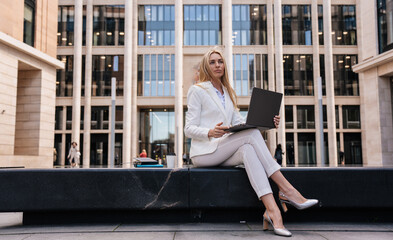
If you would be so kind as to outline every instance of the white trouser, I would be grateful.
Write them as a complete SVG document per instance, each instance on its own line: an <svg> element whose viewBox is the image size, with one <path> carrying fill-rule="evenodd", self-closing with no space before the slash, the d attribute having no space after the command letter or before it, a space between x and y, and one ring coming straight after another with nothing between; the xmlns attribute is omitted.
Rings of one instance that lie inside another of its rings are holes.
<svg viewBox="0 0 393 240"><path fill-rule="evenodd" d="M221 139L216 150L212 153L193 157L192 159L194 166L199 167L226 166L235 166L244 163L249 180L259 198L272 192L268 179L272 174L280 169L280 167L274 159L269 151L263 138L259 130L255 129L249 129L226 136Z"/></svg>

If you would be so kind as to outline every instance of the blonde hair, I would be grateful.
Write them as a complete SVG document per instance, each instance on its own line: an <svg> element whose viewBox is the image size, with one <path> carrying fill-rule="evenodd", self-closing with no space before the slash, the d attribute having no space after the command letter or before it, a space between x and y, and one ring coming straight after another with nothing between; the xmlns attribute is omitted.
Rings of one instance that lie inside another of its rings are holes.
<svg viewBox="0 0 393 240"><path fill-rule="evenodd" d="M235 92L230 84L228 75L226 62L225 59L220 51L216 49L212 49L207 52L203 57L200 63L199 74L199 81L200 83L209 81L213 78L213 74L209 66L209 64L210 56L215 53L215 54L219 54L223 61L224 67L224 75L222 76L221 81L222 85L226 88L229 94L229 96L235 108L237 108L237 97Z"/></svg>

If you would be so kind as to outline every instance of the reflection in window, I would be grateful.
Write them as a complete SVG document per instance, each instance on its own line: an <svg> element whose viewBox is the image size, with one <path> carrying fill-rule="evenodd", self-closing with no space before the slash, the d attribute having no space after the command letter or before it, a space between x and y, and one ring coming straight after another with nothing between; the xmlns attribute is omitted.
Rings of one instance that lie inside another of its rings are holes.
<svg viewBox="0 0 393 240"><path fill-rule="evenodd" d="M110 45L124 45L124 28L125 10L124 5L107 5L103 6L93 6L93 46Z"/></svg>
<svg viewBox="0 0 393 240"><path fill-rule="evenodd" d="M57 59L59 60L65 64L65 68L63 69L58 69L57 71L56 84L56 96L61 97L69 97L73 95L73 55L58 55ZM85 55L83 55L82 58L82 83L81 96L84 96L84 91L85 69Z"/></svg>
<svg viewBox="0 0 393 240"><path fill-rule="evenodd" d="M298 133L298 161L299 165L315 165L316 163L316 150L315 137L315 133Z"/></svg>
<svg viewBox="0 0 393 240"><path fill-rule="evenodd" d="M342 112L343 118L343 128L346 129L359 129L361 128L360 115L360 106L356 105L349 105L345 106L345 104L342 108L343 114Z"/></svg>
<svg viewBox="0 0 393 240"><path fill-rule="evenodd" d="M220 5L184 5L184 45L221 45L221 9Z"/></svg>
<svg viewBox="0 0 393 240"><path fill-rule="evenodd" d="M24 17L23 36L23 42L29 45L34 47L34 41L35 21L35 17L36 1L34 0L25 0L24 3Z"/></svg>
<svg viewBox="0 0 393 240"><path fill-rule="evenodd" d="M287 166L293 166L295 163L294 158L295 160L294 142L294 134L292 133L286 133L286 156Z"/></svg>
<svg viewBox="0 0 393 240"><path fill-rule="evenodd" d="M107 106L92 106L91 109L91 129L108 129L109 123L109 107Z"/></svg>
<svg viewBox="0 0 393 240"><path fill-rule="evenodd" d="M66 109L66 130L71 130L72 128L72 106L67 106Z"/></svg>
<svg viewBox="0 0 393 240"><path fill-rule="evenodd" d="M175 96L175 58L174 54L147 54L145 55L138 55L138 96Z"/></svg>
<svg viewBox="0 0 393 240"><path fill-rule="evenodd" d="M233 81L235 93L239 96L250 96L253 87L268 89L268 63L266 54L233 54Z"/></svg>
<svg viewBox="0 0 393 240"><path fill-rule="evenodd" d="M293 106L291 105L285 105L285 128L292 129L294 128L293 117Z"/></svg>
<svg viewBox="0 0 393 240"><path fill-rule="evenodd" d="M313 95L313 62L312 55L283 55L284 75L284 87L285 95L299 95L308 96Z"/></svg>
<svg viewBox="0 0 393 240"><path fill-rule="evenodd" d="M357 55L333 55L333 62L334 84L335 96L359 96L358 74L352 71L352 66L357 64Z"/></svg>
<svg viewBox="0 0 393 240"><path fill-rule="evenodd" d="M345 164L362 164L362 154L361 133L344 133L344 160Z"/></svg>
<svg viewBox="0 0 393 240"><path fill-rule="evenodd" d="M312 105L300 105L298 106L297 107L297 128L300 129L314 129L315 127L315 119L314 106Z"/></svg>
<svg viewBox="0 0 393 240"><path fill-rule="evenodd" d="M58 24L57 41L57 45L60 46L70 46L74 45L74 6L59 6L58 9ZM85 45L86 35L86 6L83 6L83 20L82 45Z"/></svg>
<svg viewBox="0 0 393 240"><path fill-rule="evenodd" d="M232 5L232 26L233 32L232 37L232 41L234 45L267 45L267 22L266 5Z"/></svg>
<svg viewBox="0 0 393 240"><path fill-rule="evenodd" d="M174 114L174 109L141 109L140 118L139 141L140 143L139 150L146 149L148 157L165 159L167 152L174 152L175 119Z"/></svg>
<svg viewBox="0 0 393 240"><path fill-rule="evenodd" d="M63 130L63 107L61 106L56 106L55 115L55 130Z"/></svg>
<svg viewBox="0 0 393 240"><path fill-rule="evenodd" d="M92 96L111 96L111 78L114 77L116 78L116 96L123 96L124 78L123 74L124 66L124 56L120 55L121 56L111 55L92 55L92 70L93 68L92 77Z"/></svg>
<svg viewBox="0 0 393 240"><path fill-rule="evenodd" d="M116 106L115 121L115 129L123 129L123 106Z"/></svg>
<svg viewBox="0 0 393 240"><path fill-rule="evenodd" d="M175 16L174 5L139 5L138 10L138 45L154 46L155 45L159 46L166 45L174 45L175 39L175 22Z"/></svg>
<svg viewBox="0 0 393 240"><path fill-rule="evenodd" d="M393 49L393 1L389 0L377 0L378 22L379 47L379 51L380 53Z"/></svg>
<svg viewBox="0 0 393 240"><path fill-rule="evenodd" d="M332 5L331 9L332 15L332 41L334 45L357 45L356 30L356 7L353 5Z"/></svg>
<svg viewBox="0 0 393 240"><path fill-rule="evenodd" d="M318 5L318 31L319 41L319 45L324 45L324 41L323 26L323 7L322 5Z"/></svg>
<svg viewBox="0 0 393 240"><path fill-rule="evenodd" d="M311 45L312 43L311 9L311 5L282 5L282 20L283 42L284 45Z"/></svg>

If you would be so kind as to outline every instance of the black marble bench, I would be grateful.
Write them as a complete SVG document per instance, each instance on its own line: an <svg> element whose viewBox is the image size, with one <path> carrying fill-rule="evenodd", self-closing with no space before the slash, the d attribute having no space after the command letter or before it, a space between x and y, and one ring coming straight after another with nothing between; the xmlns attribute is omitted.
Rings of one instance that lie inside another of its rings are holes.
<svg viewBox="0 0 393 240"><path fill-rule="evenodd" d="M240 168L185 168L175 170L165 169L0 169L0 212L24 212L24 223L50 223L66 221L72 222L111 221L149 222L156 221L190 222L197 221L230 221L259 219L264 209L249 183L245 170ZM381 220L393 221L393 168L283 168L282 173L305 197L318 198L322 205L300 212L291 207L285 219L324 220L339 218L343 220L352 218L371 220L377 218ZM277 196L277 187L272 185L275 196Z"/></svg>

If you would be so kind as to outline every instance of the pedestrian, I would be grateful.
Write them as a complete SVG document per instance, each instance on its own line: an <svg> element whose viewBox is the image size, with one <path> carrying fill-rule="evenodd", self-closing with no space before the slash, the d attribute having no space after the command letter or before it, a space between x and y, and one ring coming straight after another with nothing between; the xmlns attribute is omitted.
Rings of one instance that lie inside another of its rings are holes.
<svg viewBox="0 0 393 240"><path fill-rule="evenodd" d="M274 158L281 167L282 165L282 155L284 155L284 152L282 150L281 144L278 144L275 150Z"/></svg>
<svg viewBox="0 0 393 240"><path fill-rule="evenodd" d="M299 209L306 209L318 203L316 199L307 200L290 184L280 171L280 167L271 155L259 130L255 129L250 129L228 134L225 130L231 125L245 123L237 108L237 97L231 85L224 57L220 51L213 49L205 54L200 64L199 83L191 86L188 92L187 101L188 109L184 131L186 136L192 139L191 144L190 155L195 167L234 166L244 163L249 180L257 195L266 207L266 211L263 215L264 223L264 229L268 228L268 224L272 225L275 234L282 236L292 236L291 232L285 229L280 211L274 199L268 179L270 177L279 187L279 198L285 212L287 210L286 203L290 204ZM280 121L280 116L275 116L273 120L277 128Z"/></svg>
<svg viewBox="0 0 393 240"><path fill-rule="evenodd" d="M146 158L147 157L147 153L145 149L143 149L139 156L142 158Z"/></svg>
<svg viewBox="0 0 393 240"><path fill-rule="evenodd" d="M345 164L344 159L344 153L341 149L339 152L339 160L341 165L344 165Z"/></svg>
<svg viewBox="0 0 393 240"><path fill-rule="evenodd" d="M77 157L79 150L77 148L77 144L76 142L72 142L71 145L67 159L68 159L71 166L73 169L76 165L77 167L78 155ZM80 152L79 155L80 157Z"/></svg>

